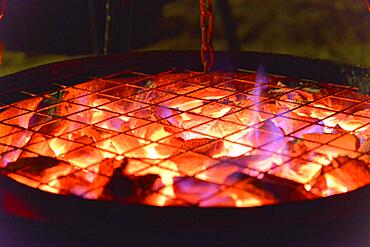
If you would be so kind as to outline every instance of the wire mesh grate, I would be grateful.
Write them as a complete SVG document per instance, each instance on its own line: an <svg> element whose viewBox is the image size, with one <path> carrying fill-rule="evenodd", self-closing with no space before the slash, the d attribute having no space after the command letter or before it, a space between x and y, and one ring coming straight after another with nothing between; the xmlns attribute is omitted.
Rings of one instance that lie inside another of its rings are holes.
<svg viewBox="0 0 370 247"><path fill-rule="evenodd" d="M72 194L91 199L111 200L160 206L181 205L240 207L255 206L322 197L345 192L367 185L370 181L369 164L370 138L370 96L358 94L354 87L303 80L296 80L278 75L264 75L265 80L256 82L256 73L242 70L232 71L218 71L207 74L186 70L171 69L157 74L148 74L129 70L75 84L57 82L52 84L60 90L36 95L31 91L26 90L19 93L33 97L18 102L6 103L0 109L0 168L2 173L20 182L45 191L62 194Z"/></svg>

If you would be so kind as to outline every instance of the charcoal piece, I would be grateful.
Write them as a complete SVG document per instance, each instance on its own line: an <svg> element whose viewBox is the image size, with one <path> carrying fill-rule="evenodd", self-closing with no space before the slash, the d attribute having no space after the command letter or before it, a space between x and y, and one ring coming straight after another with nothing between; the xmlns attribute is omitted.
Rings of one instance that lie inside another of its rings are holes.
<svg viewBox="0 0 370 247"><path fill-rule="evenodd" d="M276 134L284 135L285 134L283 130L279 127L274 124L275 123L270 120L268 120L264 122L263 123L260 127L259 129Z"/></svg>
<svg viewBox="0 0 370 247"><path fill-rule="evenodd" d="M68 194L73 194L79 196L83 195L93 190L99 191L101 193L103 186L108 183L108 178L104 176L101 176L92 172L88 172L83 170L67 175L69 176L62 176L57 179L59 185L57 186L60 190L64 192L68 192Z"/></svg>
<svg viewBox="0 0 370 247"><path fill-rule="evenodd" d="M111 178L109 182L105 185L102 196L101 195L102 199L111 199L127 203L139 203L144 201L146 197L152 193L151 190L160 177L154 174L149 174L142 176L128 176L123 172L124 168L127 164L127 162L125 159L121 167L115 169Z"/></svg>
<svg viewBox="0 0 370 247"><path fill-rule="evenodd" d="M275 141L286 133L279 127L275 125L272 121L268 120L262 124L255 130L249 133L247 137L249 144L256 147L260 146L269 142Z"/></svg>
<svg viewBox="0 0 370 247"><path fill-rule="evenodd" d="M205 155L209 156L213 156L220 153L220 151L224 149L224 147L223 140L212 141L213 140L207 139L210 140L208 143L208 144L198 146L200 147L196 149L193 150L196 152Z"/></svg>
<svg viewBox="0 0 370 247"><path fill-rule="evenodd" d="M180 146L180 148L187 150L193 150L193 149L204 145L213 141L212 139L204 138L200 138L198 139L192 139L184 141L183 142Z"/></svg>
<svg viewBox="0 0 370 247"><path fill-rule="evenodd" d="M367 163L363 161L357 159L353 159L348 157L338 157L332 161L331 165L331 169L325 169L320 177L316 181L313 185L311 191L315 194L319 196L327 196L340 193L347 192L366 185L370 183L370 170Z"/></svg>
<svg viewBox="0 0 370 247"><path fill-rule="evenodd" d="M15 173L19 175L28 177L33 179L42 183L47 183L56 178L61 176L65 176L75 171L75 169L69 163L57 159L44 156L39 156L37 157L31 157L19 158L17 161L9 163L6 168L0 168L0 171L10 174Z"/></svg>
<svg viewBox="0 0 370 247"><path fill-rule="evenodd" d="M359 165L360 167L365 165L359 160L350 158L351 157L345 156L339 156L336 158L334 158L328 166L323 166L322 169L322 174L331 172L335 169L339 168L343 168L344 165L346 170L348 166L348 164L352 164Z"/></svg>
<svg viewBox="0 0 370 247"><path fill-rule="evenodd" d="M113 174L116 168L120 167L124 170L127 165L127 163L126 161L118 160L114 158L106 158L99 163L99 169L98 173L105 176L109 177L113 176Z"/></svg>
<svg viewBox="0 0 370 247"><path fill-rule="evenodd" d="M264 112L276 115L284 113L289 111L289 108L285 106L279 104L273 101L270 102L265 104L263 104L260 106L260 110Z"/></svg>
<svg viewBox="0 0 370 247"><path fill-rule="evenodd" d="M266 173L262 179L252 177L249 179L237 184L236 187L245 190L249 192L260 193L264 193L263 197L267 197L272 198L281 202L300 201L300 200L311 199L316 198L313 194L309 192L304 189L303 185L286 179L277 177L267 174Z"/></svg>
<svg viewBox="0 0 370 247"><path fill-rule="evenodd" d="M288 152L292 157L298 156L304 153L310 149L312 149L318 146L318 144L309 142L305 140L301 139L294 139L292 140L287 142L285 148L285 152Z"/></svg>
<svg viewBox="0 0 370 247"><path fill-rule="evenodd" d="M232 185L247 179L251 176L246 175L245 173L239 172L235 172L231 174L226 178L224 183L227 185Z"/></svg>
<svg viewBox="0 0 370 247"><path fill-rule="evenodd" d="M167 144L179 148L179 151L174 154L173 156L177 155L183 152L183 150L189 151L191 150L195 152L209 156L219 153L219 150L223 148L223 144L222 140L215 141L214 139L202 138L193 139L187 140L183 140L182 138L176 137L172 137L174 138L170 138Z"/></svg>
<svg viewBox="0 0 370 247"><path fill-rule="evenodd" d="M356 135L350 134L346 134L329 143L330 145L344 149L355 151L360 147L360 140Z"/></svg>
<svg viewBox="0 0 370 247"><path fill-rule="evenodd" d="M198 204L202 199L206 198L219 191L221 187L220 185L203 181L189 176L187 176L182 178L178 177L174 179L175 181L173 187L177 198L183 200L192 204Z"/></svg>
<svg viewBox="0 0 370 247"><path fill-rule="evenodd" d="M121 201L127 198L134 196L135 194L134 182L127 176L122 173L122 168L116 168L113 173L112 177L109 182L105 185L103 193L103 195L113 199Z"/></svg>
<svg viewBox="0 0 370 247"><path fill-rule="evenodd" d="M303 139L310 141L318 142L323 143L327 143L334 139L335 139L341 136L341 134L339 133L304 133L302 136Z"/></svg>
<svg viewBox="0 0 370 247"><path fill-rule="evenodd" d="M360 152L366 153L370 153L370 138L366 138L368 139L362 141L360 148L357 150Z"/></svg>
<svg viewBox="0 0 370 247"><path fill-rule="evenodd" d="M58 135L60 131L66 129L68 124L70 124L68 121L68 123L62 120L58 120L56 121L50 122L41 126L38 130L41 133L49 134L53 136L54 136Z"/></svg>
<svg viewBox="0 0 370 247"><path fill-rule="evenodd" d="M91 144L93 144L95 142L93 138L91 136L83 135L84 136L77 137L73 140L76 142L88 145Z"/></svg>
<svg viewBox="0 0 370 247"><path fill-rule="evenodd" d="M236 165L240 166L241 168L248 167L258 167L260 163L267 160L271 157L269 155L265 155L257 154L256 155L252 155L244 156L244 155L228 159L226 160L229 162Z"/></svg>
<svg viewBox="0 0 370 247"><path fill-rule="evenodd" d="M19 170L21 170L32 175L39 175L45 170L58 165L62 164L69 165L68 163L54 158L43 156L40 156L36 157L29 157L18 159L17 161L9 163L6 167L2 168L0 168L1 170L7 173L15 173Z"/></svg>

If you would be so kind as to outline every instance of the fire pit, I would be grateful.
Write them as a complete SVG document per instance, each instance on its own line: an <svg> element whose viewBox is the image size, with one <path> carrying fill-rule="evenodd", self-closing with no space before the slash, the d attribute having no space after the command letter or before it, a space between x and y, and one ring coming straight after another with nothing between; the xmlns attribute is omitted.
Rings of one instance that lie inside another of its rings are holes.
<svg viewBox="0 0 370 247"><path fill-rule="evenodd" d="M173 207L177 210L183 210L187 207L261 207L265 214L273 204L287 212L286 203L301 201L309 207L332 207L335 215L339 209L340 202L368 194L369 175L370 97L357 92L355 87L343 84L346 76L336 72L344 67L329 62L266 54L244 53L232 54L218 53L217 61L222 61L214 71L206 75L197 71L198 64L189 66L196 57L193 53L153 53L148 53L77 60L45 66L2 79L5 92L10 81L20 85L17 89L4 94L0 130L1 174L33 188L28 189L2 177L2 181L10 189L1 193L5 195L14 188L14 194L23 195L24 191L52 204L58 201L62 206L76 200L81 205L105 203L109 207L132 204ZM40 203L22 197L16 197L30 206L26 211L4 206L5 210L35 218L52 219L58 214L49 208L44 212ZM252 69L263 63L272 74L266 74L261 66L256 72ZM287 204L290 209L300 205ZM78 197L64 197L59 195L69 195ZM83 199L93 199L87 203Z"/></svg>
<svg viewBox="0 0 370 247"><path fill-rule="evenodd" d="M293 80L283 76L265 75L262 70L256 73L240 70L233 72L218 71L207 74L184 70L171 70L151 75L128 70L69 86L60 84L60 90L45 93L5 106L1 115L1 160L2 172L15 180L32 187L56 194L70 194L90 199L110 200L159 206L182 205L242 207L258 206L307 199L313 199L351 191L370 183L370 175L368 170L370 145L370 120L369 97L358 93L352 87L305 80Z"/></svg>

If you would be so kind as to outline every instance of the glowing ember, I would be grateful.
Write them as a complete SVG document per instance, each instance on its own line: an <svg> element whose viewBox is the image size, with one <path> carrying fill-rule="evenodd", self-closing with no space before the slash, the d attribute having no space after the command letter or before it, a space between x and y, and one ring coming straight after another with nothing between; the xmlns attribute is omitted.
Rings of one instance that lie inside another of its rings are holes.
<svg viewBox="0 0 370 247"><path fill-rule="evenodd" d="M72 194L91 199L114 200L126 203L139 203L159 206L178 205L195 205L203 207L247 207L323 197L354 190L370 183L369 161L370 143L370 97L357 94L353 88L343 86L310 82L285 82L286 78L251 74L245 72L200 74L191 72L163 74L159 76L149 76L129 72L129 76L93 80L52 93L2 107L0 115L0 171L15 180L35 188L57 194Z"/></svg>

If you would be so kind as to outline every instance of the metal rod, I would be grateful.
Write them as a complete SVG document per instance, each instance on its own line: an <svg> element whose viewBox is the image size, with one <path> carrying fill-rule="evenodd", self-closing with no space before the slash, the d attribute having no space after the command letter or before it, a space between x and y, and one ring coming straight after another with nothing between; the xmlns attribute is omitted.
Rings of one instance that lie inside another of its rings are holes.
<svg viewBox="0 0 370 247"><path fill-rule="evenodd" d="M109 50L110 34L110 30L111 18L110 8L111 4L110 1L112 0L106 0L105 5L105 21L104 38L104 49L103 51L104 55L107 55Z"/></svg>

